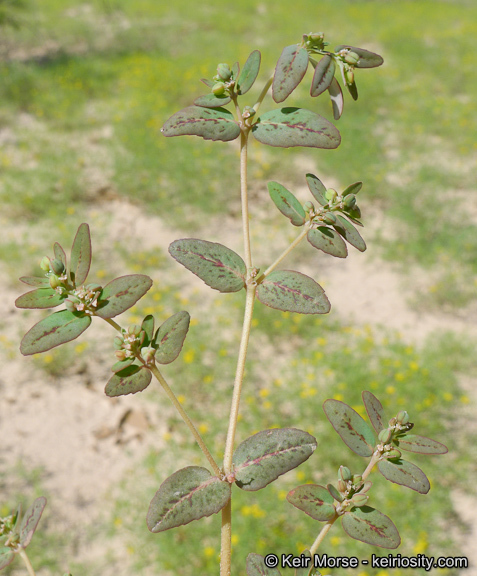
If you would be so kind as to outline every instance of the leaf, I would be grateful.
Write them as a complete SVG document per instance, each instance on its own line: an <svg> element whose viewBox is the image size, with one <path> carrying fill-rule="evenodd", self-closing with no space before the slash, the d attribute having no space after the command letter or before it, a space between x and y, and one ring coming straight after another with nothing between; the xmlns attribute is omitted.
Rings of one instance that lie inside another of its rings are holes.
<svg viewBox="0 0 477 576"><path fill-rule="evenodd" d="M96 315L102 318L112 318L122 313L132 307L150 288L153 282L148 276L139 274L121 276L115 279L106 285L102 291L98 300L98 306Z"/></svg>
<svg viewBox="0 0 477 576"><path fill-rule="evenodd" d="M39 288L43 288L50 287L49 280L47 277L32 277L28 276L30 277L21 277L19 280L25 284Z"/></svg>
<svg viewBox="0 0 477 576"><path fill-rule="evenodd" d="M329 312L330 308L330 303L324 292L323 288L311 278L298 272L292 271L274 271L267 276L259 285L257 291L257 296L260 301L267 306L281 310L305 314L324 314Z"/></svg>
<svg viewBox="0 0 477 576"><path fill-rule="evenodd" d="M150 371L141 366L135 365L131 365L118 372L110 378L105 388L105 394L110 397L114 397L123 395L132 394L143 391L151 382L152 376Z"/></svg>
<svg viewBox="0 0 477 576"><path fill-rule="evenodd" d="M160 364L168 364L174 361L178 356L181 350L189 328L190 316L185 310L177 313L165 321L160 327L157 332L154 340L155 344L159 346L155 358Z"/></svg>
<svg viewBox="0 0 477 576"><path fill-rule="evenodd" d="M236 62L232 65L231 70L231 74L232 72L231 78L232 78L236 80L240 71L240 67L239 62Z"/></svg>
<svg viewBox="0 0 477 576"><path fill-rule="evenodd" d="M247 557L246 564L247 576L281 576L279 570L275 568L270 568L265 565L264 558L258 554L250 553Z"/></svg>
<svg viewBox="0 0 477 576"><path fill-rule="evenodd" d="M16 307L26 309L46 309L55 307L61 304L66 297L66 295L60 294L55 290L51 288L40 288L24 294L18 298L15 302Z"/></svg>
<svg viewBox="0 0 477 576"><path fill-rule="evenodd" d="M360 58L355 66L358 68L370 68L377 67L382 65L384 61L382 57L377 54L364 49L351 46L347 45L339 45L335 50L336 53L344 49L348 49L357 54Z"/></svg>
<svg viewBox="0 0 477 576"><path fill-rule="evenodd" d="M239 95L243 95L250 90L254 83L257 77L259 72L261 59L261 55L258 50L254 50L249 56L238 78L237 83L237 92Z"/></svg>
<svg viewBox="0 0 477 576"><path fill-rule="evenodd" d="M317 446L316 439L306 432L292 428L264 430L250 437L240 444L235 451L233 457L236 484L245 491L255 491L265 487L281 475L296 467L309 458Z"/></svg>
<svg viewBox="0 0 477 576"><path fill-rule="evenodd" d="M66 255L64 250L60 244L56 242L55 242L53 247L55 258L59 260L64 264L66 270L67 262Z"/></svg>
<svg viewBox="0 0 477 576"><path fill-rule="evenodd" d="M130 357L132 358L128 358L119 361L114 364L111 369L114 373L116 373L120 372L126 368L127 368L133 364L136 358L134 357Z"/></svg>
<svg viewBox="0 0 477 576"><path fill-rule="evenodd" d="M368 391L364 391L362 394L362 398L369 418L373 427L377 434L382 430L387 427L383 408L380 402L372 393Z"/></svg>
<svg viewBox="0 0 477 576"><path fill-rule="evenodd" d="M332 104L333 114L335 120L339 120L342 114L344 105L344 101L342 91L338 81L334 77L328 89Z"/></svg>
<svg viewBox="0 0 477 576"><path fill-rule="evenodd" d="M38 497L26 511L20 526L20 544L22 548L26 548L30 543L47 502L46 497Z"/></svg>
<svg viewBox="0 0 477 576"><path fill-rule="evenodd" d="M426 437L412 434L406 434L405 436L396 438L393 441L399 449L405 450L410 452L431 455L445 454L449 451L446 446L436 441Z"/></svg>
<svg viewBox="0 0 477 576"><path fill-rule="evenodd" d="M351 83L345 83L347 89L351 96L352 96L353 100L357 101L358 97L358 92L357 87L355 82L354 81Z"/></svg>
<svg viewBox="0 0 477 576"><path fill-rule="evenodd" d="M26 333L21 342L20 350L23 355L29 355L46 351L52 348L75 339L87 329L91 322L91 316L78 316L73 313L66 310L62 310L52 314L35 325Z"/></svg>
<svg viewBox="0 0 477 576"><path fill-rule="evenodd" d="M429 480L421 469L411 463L401 459L383 459L378 462L378 468L380 473L388 480L396 484L405 486L422 494L426 494L430 489Z"/></svg>
<svg viewBox="0 0 477 576"><path fill-rule="evenodd" d="M306 180L309 188L314 198L318 201L320 205L324 206L329 203L325 196L326 188L318 178L310 173L306 175Z"/></svg>
<svg viewBox="0 0 477 576"><path fill-rule="evenodd" d="M316 66L311 86L310 93L311 97L316 97L321 94L327 89L328 89L334 77L336 66L333 58L329 55L325 55L318 63Z"/></svg>
<svg viewBox="0 0 477 576"><path fill-rule="evenodd" d="M357 454L364 457L372 456L374 449L375 440L372 430L359 414L348 405L340 401L332 399L328 399L323 403L323 408L327 417L335 430L340 436L345 444L353 451Z"/></svg>
<svg viewBox="0 0 477 576"><path fill-rule="evenodd" d="M366 245L365 242L359 233L354 227L351 223L342 216L338 214L336 216L338 222L332 226L347 240L348 244L349 243L363 253L366 249Z"/></svg>
<svg viewBox="0 0 477 576"><path fill-rule="evenodd" d="M147 525L150 531L156 533L170 529L219 512L229 501L231 492L231 485L210 474L207 469L195 466L190 466L180 470L165 480L151 501L147 516Z"/></svg>
<svg viewBox="0 0 477 576"><path fill-rule="evenodd" d="M141 327L146 333L145 341L143 346L148 346L152 342L154 335L154 327L155 323L153 315L147 315L142 322Z"/></svg>
<svg viewBox="0 0 477 576"><path fill-rule="evenodd" d="M92 255L92 251L90 233L88 224L84 223L79 226L79 227L73 242L71 253L70 274L71 280L75 286L79 287L84 283L88 275L90 268Z"/></svg>
<svg viewBox="0 0 477 576"><path fill-rule="evenodd" d="M333 484L329 483L328 485L327 483L327 489L329 493L333 498L335 500L341 503L342 502L344 501L344 497L341 494Z"/></svg>
<svg viewBox="0 0 477 576"><path fill-rule="evenodd" d="M290 219L291 223L295 226L301 226L305 223L306 215L303 207L294 195L283 186L276 182L269 182L268 187L271 198L281 213Z"/></svg>
<svg viewBox="0 0 477 576"><path fill-rule="evenodd" d="M348 253L346 245L339 233L332 229L324 226L318 226L318 228L309 230L307 234L307 238L311 245L330 255L342 258L346 258Z"/></svg>
<svg viewBox="0 0 477 576"><path fill-rule="evenodd" d="M345 197L350 194L354 194L356 195L361 190L363 183L359 181L352 184L347 187L342 193L342 197Z"/></svg>
<svg viewBox="0 0 477 576"><path fill-rule="evenodd" d="M202 96L198 97L194 102L194 104L201 107L210 108L215 108L219 107L224 106L231 102L231 98L225 94L221 96L217 96L212 93Z"/></svg>
<svg viewBox="0 0 477 576"><path fill-rule="evenodd" d="M301 48L297 45L292 45L284 48L276 66L272 87L272 96L275 102L279 103L285 100L298 85L304 77L308 64L308 53L305 48Z"/></svg>
<svg viewBox="0 0 477 576"><path fill-rule="evenodd" d="M307 514L316 520L326 522L335 516L336 512L334 505L334 500L326 488L322 486L313 484L306 484L298 487L290 491L287 496L287 500L293 505Z"/></svg>
<svg viewBox="0 0 477 576"><path fill-rule="evenodd" d="M200 81L204 83L207 87L212 88L214 86L215 82L211 80L203 78Z"/></svg>
<svg viewBox="0 0 477 576"><path fill-rule="evenodd" d="M298 146L328 149L333 149L339 146L341 138L338 130L327 120L315 113L304 109L289 107L274 110L261 115L252 128L253 135L259 142L272 146L285 148Z"/></svg>
<svg viewBox="0 0 477 576"><path fill-rule="evenodd" d="M196 135L208 140L230 141L236 139L240 133L240 127L235 121L232 113L225 109L220 108L216 109L205 108L200 106L190 106L178 112L166 121L161 131L167 137L186 135Z"/></svg>
<svg viewBox="0 0 477 576"><path fill-rule="evenodd" d="M397 548L400 544L401 540L397 529L389 517L368 506L363 506L358 508L356 507L342 515L342 527L349 536L355 539L366 543L384 548L393 549Z"/></svg>
<svg viewBox="0 0 477 576"><path fill-rule="evenodd" d="M169 251L172 257L204 281L208 286L221 292L236 292L245 287L246 266L241 257L230 249L220 244L191 238L193 239L183 239L174 241L169 247Z"/></svg>
<svg viewBox="0 0 477 576"><path fill-rule="evenodd" d="M4 568L10 564L13 560L15 556L15 554L10 547L0 546L0 570Z"/></svg>

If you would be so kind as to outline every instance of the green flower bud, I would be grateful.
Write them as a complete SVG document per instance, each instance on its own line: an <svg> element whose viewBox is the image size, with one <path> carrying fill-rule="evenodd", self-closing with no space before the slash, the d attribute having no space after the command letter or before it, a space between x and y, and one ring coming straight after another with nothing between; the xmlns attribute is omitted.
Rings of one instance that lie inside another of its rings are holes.
<svg viewBox="0 0 477 576"><path fill-rule="evenodd" d="M65 267L62 261L58 259L54 259L50 261L50 265L51 271L55 274L60 275L64 273L65 271Z"/></svg>
<svg viewBox="0 0 477 576"><path fill-rule="evenodd" d="M310 201L308 201L303 204L303 208L305 211L306 212L310 212L314 211L315 208L313 203Z"/></svg>
<svg viewBox="0 0 477 576"><path fill-rule="evenodd" d="M406 410L402 410L397 414L396 419L398 423L404 425L409 423L410 419L409 415Z"/></svg>
<svg viewBox="0 0 477 576"><path fill-rule="evenodd" d="M350 194L345 197L343 201L343 205L345 209L346 210L354 208L356 204L356 198L354 194Z"/></svg>
<svg viewBox="0 0 477 576"><path fill-rule="evenodd" d="M360 58L360 56L354 52L350 50L344 55L344 61L349 64L353 66L357 64Z"/></svg>
<svg viewBox="0 0 477 576"><path fill-rule="evenodd" d="M65 306L68 311L73 312L77 311L78 309L77 307L80 303L80 299L73 295L70 295L65 301Z"/></svg>
<svg viewBox="0 0 477 576"><path fill-rule="evenodd" d="M40 267L43 271L48 272L50 271L50 259L46 256L42 258L42 259L40 262Z"/></svg>
<svg viewBox="0 0 477 576"><path fill-rule="evenodd" d="M336 198L338 196L337 192L333 189L329 188L331 189L326 190L325 194L325 198L330 202L333 202Z"/></svg>
<svg viewBox="0 0 477 576"><path fill-rule="evenodd" d="M220 78L225 81L230 79L232 73L229 65L225 63L222 63L218 65L217 69L217 73Z"/></svg>
<svg viewBox="0 0 477 576"><path fill-rule="evenodd" d="M366 494L356 493L358 494L354 494L351 500L354 505L360 507L360 506L364 506L367 502L369 498Z"/></svg>
<svg viewBox="0 0 477 576"><path fill-rule="evenodd" d="M337 485L339 492L344 493L346 492L347 488L347 483L341 479L340 478L337 482Z"/></svg>
<svg viewBox="0 0 477 576"><path fill-rule="evenodd" d="M256 113L255 109L254 108L249 106L245 106L243 111L242 114L243 118L246 119L253 117Z"/></svg>
<svg viewBox="0 0 477 576"><path fill-rule="evenodd" d="M126 351L124 350L116 350L115 353L115 355L118 360L118 361L122 361L126 360L127 357L128 359L128 355Z"/></svg>
<svg viewBox="0 0 477 576"><path fill-rule="evenodd" d="M386 453L386 456L389 458L400 458L402 454L401 453L398 449L393 448Z"/></svg>
<svg viewBox="0 0 477 576"><path fill-rule="evenodd" d="M348 467L344 466L340 466L339 471L339 478L340 478L345 482L347 482L351 480L352 476L351 472Z"/></svg>
<svg viewBox="0 0 477 576"><path fill-rule="evenodd" d="M122 347L124 343L124 339L118 336L116 337L115 337L113 341L113 345L116 350L120 350Z"/></svg>
<svg viewBox="0 0 477 576"><path fill-rule="evenodd" d="M128 327L128 334L136 336L136 337L139 336L139 335L141 331L141 326L137 325L132 325Z"/></svg>
<svg viewBox="0 0 477 576"><path fill-rule="evenodd" d="M101 291L102 290L102 286L98 284L94 283L91 283L86 286L85 285L86 290L93 292Z"/></svg>
<svg viewBox="0 0 477 576"><path fill-rule="evenodd" d="M352 482L354 485L359 483L362 482L362 475L360 474L353 474L352 478Z"/></svg>
<svg viewBox="0 0 477 576"><path fill-rule="evenodd" d="M349 68L344 70L344 76L347 84L350 85L354 84L354 73L353 69Z"/></svg>
<svg viewBox="0 0 477 576"><path fill-rule="evenodd" d="M327 224L331 225L336 224L337 220L335 215L331 213L327 213L323 215L323 221Z"/></svg>
<svg viewBox="0 0 477 576"><path fill-rule="evenodd" d="M57 275L53 274L52 273L49 277L49 282L50 286L52 289L56 289L57 287L61 286L61 283Z"/></svg>
<svg viewBox="0 0 477 576"><path fill-rule="evenodd" d="M397 419L394 417L390 419L388 423L391 427L395 426L397 423Z"/></svg>
<svg viewBox="0 0 477 576"><path fill-rule="evenodd" d="M141 349L141 355L146 364L153 364L156 352L156 351L153 347L149 346L150 347L145 347Z"/></svg>
<svg viewBox="0 0 477 576"><path fill-rule="evenodd" d="M360 491L361 494L368 492L372 485L372 482L368 481L366 482L364 482L362 487Z"/></svg>
<svg viewBox="0 0 477 576"><path fill-rule="evenodd" d="M391 439L393 434L391 429L388 428L381 431L378 436L378 440L383 444L384 444L388 443Z"/></svg>
<svg viewBox="0 0 477 576"><path fill-rule="evenodd" d="M215 96L220 96L224 94L225 90L225 84L222 82L218 82L212 87L212 91Z"/></svg>

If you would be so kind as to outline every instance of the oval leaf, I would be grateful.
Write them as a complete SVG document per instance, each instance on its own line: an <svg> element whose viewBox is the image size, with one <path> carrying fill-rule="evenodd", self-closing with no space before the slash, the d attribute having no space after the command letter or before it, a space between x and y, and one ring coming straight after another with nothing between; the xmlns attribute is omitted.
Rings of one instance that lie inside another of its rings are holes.
<svg viewBox="0 0 477 576"><path fill-rule="evenodd" d="M136 365L132 365L116 373L108 382L105 388L105 394L110 397L114 397L123 395L132 394L142 391L150 384L152 377L151 372L141 366Z"/></svg>
<svg viewBox="0 0 477 576"><path fill-rule="evenodd" d="M285 100L298 85L304 77L308 64L308 53L305 48L301 48L297 45L292 45L284 48L276 66L272 87L272 96L275 102L279 103Z"/></svg>
<svg viewBox="0 0 477 576"><path fill-rule="evenodd" d="M10 564L13 560L15 556L15 554L12 550L12 549L8 547L0 546L0 570L4 568Z"/></svg>
<svg viewBox="0 0 477 576"><path fill-rule="evenodd" d="M405 486L422 494L426 494L430 489L429 480L420 468L409 462L399 459L383 459L378 462L378 468L380 473L388 480L396 484Z"/></svg>
<svg viewBox="0 0 477 576"><path fill-rule="evenodd" d="M354 227L351 223L342 216L338 214L336 216L338 222L332 226L347 240L348 244L349 243L360 251L362 252L366 250L366 246L365 242L359 233Z"/></svg>
<svg viewBox="0 0 477 576"><path fill-rule="evenodd" d="M332 104L333 114L335 120L339 120L342 114L344 105L344 101L342 91L338 81L333 77L330 85L328 89Z"/></svg>
<svg viewBox="0 0 477 576"><path fill-rule="evenodd" d="M242 95L249 91L253 85L257 77L259 72L261 59L261 55L258 50L254 50L249 56L243 68L237 81L237 94Z"/></svg>
<svg viewBox="0 0 477 576"><path fill-rule="evenodd" d="M61 304L67 296L60 294L57 291L51 288L40 288L21 295L15 302L16 307L28 309L46 309L55 307Z"/></svg>
<svg viewBox="0 0 477 576"><path fill-rule="evenodd" d="M55 258L59 259L64 265L66 269L67 263L67 261L65 252L61 245L57 242L55 242L53 247Z"/></svg>
<svg viewBox="0 0 477 576"><path fill-rule="evenodd" d="M326 415L333 427L348 447L357 454L364 457L372 456L374 449L375 440L372 430L359 414L348 405L340 401L332 399L329 399L324 402L323 407Z"/></svg>
<svg viewBox="0 0 477 576"><path fill-rule="evenodd" d="M298 108L289 107L278 110L274 110L261 115L257 122L252 126L252 133L259 142L272 146L285 148L298 146L328 149L334 149L339 146L341 137L338 130L328 121L314 112Z"/></svg>
<svg viewBox="0 0 477 576"><path fill-rule="evenodd" d="M343 502L344 501L344 497L343 496L333 484L329 483L328 485L327 483L327 489L329 493L333 498L334 499L339 502Z"/></svg>
<svg viewBox="0 0 477 576"><path fill-rule="evenodd" d="M373 427L377 434L382 430L387 427L387 421L385 417L383 408L380 402L372 393L368 391L364 391L362 394L362 398L369 418Z"/></svg>
<svg viewBox="0 0 477 576"><path fill-rule="evenodd" d="M152 281L148 276L139 274L119 277L107 284L102 291L98 303L98 308L95 314L102 318L112 318L122 313L130 308L149 290L152 285Z"/></svg>
<svg viewBox="0 0 477 576"><path fill-rule="evenodd" d="M153 315L147 315L142 322L141 327L146 333L145 341L143 346L148 346L152 342L154 335L154 329L155 323Z"/></svg>
<svg viewBox="0 0 477 576"><path fill-rule="evenodd" d="M313 196L320 204L320 205L324 206L329 203L325 196L326 188L322 183L315 175L311 174L307 174L306 179L308 186Z"/></svg>
<svg viewBox="0 0 477 576"><path fill-rule="evenodd" d="M304 314L324 314L329 312L330 308L330 303L324 292L323 288L311 278L298 272L292 271L274 271L267 276L259 285L257 291L257 297L264 304L276 309Z"/></svg>
<svg viewBox="0 0 477 576"><path fill-rule="evenodd" d="M276 182L269 182L268 187L271 198L281 213L290 219L291 223L295 226L301 226L305 223L306 215L303 207L294 195L283 186Z"/></svg>
<svg viewBox="0 0 477 576"><path fill-rule="evenodd" d="M26 511L20 526L20 545L24 548L26 548L30 542L32 538L47 502L46 497L38 497Z"/></svg>
<svg viewBox="0 0 477 576"><path fill-rule="evenodd" d="M212 93L202 96L198 97L194 102L195 105L207 108L217 108L226 105L231 102L231 98L227 95L217 96Z"/></svg>
<svg viewBox="0 0 477 576"><path fill-rule="evenodd" d="M50 287L49 280L47 277L21 277L19 280L25 284L39 288L43 288Z"/></svg>
<svg viewBox="0 0 477 576"><path fill-rule="evenodd" d="M407 434L403 437L400 437L393 440L394 444L400 449L415 453L418 453L431 455L444 454L448 452L447 447L439 442L422 436L411 434Z"/></svg>
<svg viewBox="0 0 477 576"><path fill-rule="evenodd" d="M318 228L309 230L307 234L307 238L311 245L320 250L335 257L346 258L348 253L346 245L340 235L333 229L323 226L319 226Z"/></svg>
<svg viewBox="0 0 477 576"><path fill-rule="evenodd" d="M150 504L147 516L147 525L150 531L155 533L167 530L219 512L229 501L231 492L231 485L210 474L207 469L195 466L190 466L180 470L165 480L155 495Z"/></svg>
<svg viewBox="0 0 477 576"><path fill-rule="evenodd" d="M335 508L333 504L334 500L326 488L319 485L309 484L300 486L290 491L287 496L287 500L293 505L307 514L316 520L326 522L335 516L336 512Z"/></svg>
<svg viewBox="0 0 477 576"><path fill-rule="evenodd" d="M346 533L351 537L357 540L373 545L389 549L396 549L400 544L401 540L397 529L389 517L368 506L363 506L358 508L354 508L342 516L342 526Z"/></svg>
<svg viewBox="0 0 477 576"><path fill-rule="evenodd" d="M78 316L66 310L63 310L52 314L32 327L23 338L21 343L20 350L23 355L29 355L46 351L52 348L75 339L87 329L91 322L91 316Z"/></svg>
<svg viewBox="0 0 477 576"><path fill-rule="evenodd" d="M350 194L354 194L356 195L361 190L363 183L359 181L352 184L347 187L342 193L342 197L345 197Z"/></svg>
<svg viewBox="0 0 477 576"><path fill-rule="evenodd" d="M168 119L161 131L167 137L186 135L196 135L208 140L232 141L240 135L240 127L235 121L232 113L225 109L220 108L216 109L206 108L199 106L190 106L178 112Z"/></svg>
<svg viewBox="0 0 477 576"><path fill-rule="evenodd" d="M72 283L76 286L81 286L85 281L88 275L90 269L92 253L90 233L88 224L84 223L79 226L79 227L73 242L71 253L70 275Z"/></svg>
<svg viewBox="0 0 477 576"><path fill-rule="evenodd" d="M334 77L336 66L333 58L329 55L325 55L316 65L311 87L310 93L313 98L321 94L328 89Z"/></svg>
<svg viewBox="0 0 477 576"><path fill-rule="evenodd" d="M174 361L180 353L189 328L190 316L187 311L181 311L172 316L161 325L157 332L154 340L158 348L155 358L160 364L168 364Z"/></svg>
<svg viewBox="0 0 477 576"><path fill-rule="evenodd" d="M355 66L358 68L370 68L377 67L382 65L384 61L382 57L377 54L364 49L346 45L339 45L335 50L336 53L344 49L347 49L356 53L360 57L358 61Z"/></svg>
<svg viewBox="0 0 477 576"><path fill-rule="evenodd" d="M288 429L274 429L262 431L247 439L238 446L233 455L233 460L236 484L245 491L254 491L263 488L283 474L296 467L309 458L317 446L316 439L305 431L290 428Z"/></svg>
<svg viewBox="0 0 477 576"><path fill-rule="evenodd" d="M173 242L169 247L169 251L172 257L204 281L208 286L221 292L236 292L245 287L246 265L240 256L230 249L220 244L196 239L182 239Z"/></svg>
<svg viewBox="0 0 477 576"><path fill-rule="evenodd" d="M279 570L275 568L270 568L265 565L264 558L258 554L250 553L247 557L246 565L247 575L250 576L281 576Z"/></svg>

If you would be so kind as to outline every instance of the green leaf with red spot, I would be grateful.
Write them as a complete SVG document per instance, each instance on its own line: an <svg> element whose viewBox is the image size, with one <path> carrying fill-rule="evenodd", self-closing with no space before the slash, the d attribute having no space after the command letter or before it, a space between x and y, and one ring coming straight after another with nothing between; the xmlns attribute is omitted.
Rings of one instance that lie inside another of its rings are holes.
<svg viewBox="0 0 477 576"><path fill-rule="evenodd" d="M315 229L310 229L307 234L307 239L312 246L326 253L336 257L346 258L348 251L345 243L338 232L328 227L323 226L319 226Z"/></svg>
<svg viewBox="0 0 477 576"><path fill-rule="evenodd" d="M20 526L20 546L25 549L29 544L37 527L43 511L46 505L47 501L45 497L38 497L26 511Z"/></svg>
<svg viewBox="0 0 477 576"><path fill-rule="evenodd" d="M262 114L252 128L252 133L259 142L272 146L285 148L298 146L328 149L333 149L339 146L341 138L338 130L324 118L313 112L303 109L291 107L279 109Z"/></svg>
<svg viewBox="0 0 477 576"><path fill-rule="evenodd" d="M365 242L359 233L352 224L341 215L337 214L336 216L337 220L337 223L333 225L336 231L340 233L347 241L349 243L360 251L362 252L366 250L366 246Z"/></svg>
<svg viewBox="0 0 477 576"><path fill-rule="evenodd" d="M316 520L326 522L335 516L336 512L334 505L334 500L327 489L323 486L312 484L306 484L298 487L290 491L287 496L287 499L291 504Z"/></svg>
<svg viewBox="0 0 477 576"><path fill-rule="evenodd" d="M65 252L61 245L57 242L55 242L53 247L54 251L55 258L59 260L64 264L66 270L67 263L67 260Z"/></svg>
<svg viewBox="0 0 477 576"><path fill-rule="evenodd" d="M197 239L183 239L172 242L169 247L169 251L172 257L204 281L208 286L221 292L236 292L245 287L246 266L242 258L232 250L220 244Z"/></svg>
<svg viewBox="0 0 477 576"><path fill-rule="evenodd" d="M272 87L272 96L274 101L278 103L284 101L299 84L304 77L308 64L309 59L307 50L296 45L292 45L284 48L276 66Z"/></svg>
<svg viewBox="0 0 477 576"><path fill-rule="evenodd" d="M96 315L102 318L112 318L122 313L130 308L149 290L152 285L152 281L148 276L139 274L119 277L107 284L102 291L98 301L98 306Z"/></svg>
<svg viewBox="0 0 477 576"><path fill-rule="evenodd" d="M66 297L66 294L60 294L55 290L51 288L40 288L24 294L18 298L15 302L16 307L28 309L44 309L53 308L61 304Z"/></svg>
<svg viewBox="0 0 477 576"><path fill-rule="evenodd" d="M205 108L201 106L190 106L178 112L166 121L161 131L166 137L170 137L184 135L196 135L208 140L230 141L236 139L240 133L240 127L234 119L233 114L227 110L222 108Z"/></svg>
<svg viewBox="0 0 477 576"><path fill-rule="evenodd" d="M281 576L279 569L268 567L265 563L264 557L258 554L254 553L250 553L247 557L246 564L247 576Z"/></svg>
<svg viewBox="0 0 477 576"><path fill-rule="evenodd" d="M302 205L293 194L280 184L276 182L269 182L268 185L269 193L271 198L281 213L285 215L291 222L294 226L302 226L306 220L306 215Z"/></svg>
<svg viewBox="0 0 477 576"><path fill-rule="evenodd" d="M105 388L105 394L110 397L114 397L123 395L132 394L142 391L150 384L152 376L150 371L141 366L133 364L121 370L111 377Z"/></svg>
<svg viewBox="0 0 477 576"><path fill-rule="evenodd" d="M156 361L161 364L168 364L174 361L178 356L181 350L188 331L190 320L190 315L185 311L181 311L172 316L163 323L158 330L155 337L154 342L158 348L155 357Z"/></svg>
<svg viewBox="0 0 477 576"><path fill-rule="evenodd" d="M383 459L378 462L378 470L386 479L396 484L405 486L422 494L426 494L430 489L429 480L421 469L411 463L401 459Z"/></svg>
<svg viewBox="0 0 477 576"><path fill-rule="evenodd" d="M91 322L91 316L79 316L66 310L63 310L52 314L32 327L23 338L21 343L20 350L23 355L29 355L46 351L52 348L75 339L87 329Z"/></svg>
<svg viewBox="0 0 477 576"><path fill-rule="evenodd" d="M257 77L259 72L261 59L261 55L258 50L254 50L249 56L238 78L237 83L237 94L242 95L249 91L253 85Z"/></svg>
<svg viewBox="0 0 477 576"><path fill-rule="evenodd" d="M320 180L313 174L309 173L310 174L306 174L306 180L309 188L314 198L318 201L320 205L324 206L329 203L325 196L326 188Z"/></svg>
<svg viewBox="0 0 477 576"><path fill-rule="evenodd" d="M393 443L400 449L410 452L431 455L436 455L448 453L447 447L441 443L429 438L412 434L406 434L404 436L393 439Z"/></svg>
<svg viewBox="0 0 477 576"><path fill-rule="evenodd" d="M362 398L369 418L373 427L378 435L383 429L388 427L386 418L384 412L384 410L380 402L372 393L368 391L364 391L362 394Z"/></svg>
<svg viewBox="0 0 477 576"><path fill-rule="evenodd" d="M364 457L368 457L372 456L374 450L375 440L374 434L369 426L358 413L346 404L340 401L332 399L329 399L324 402L323 407L325 413L333 427L348 447L357 454Z"/></svg>
<svg viewBox="0 0 477 576"><path fill-rule="evenodd" d="M342 516L342 527L349 536L357 540L376 546L389 549L396 549L400 544L401 540L397 529L389 517L368 506L362 506L353 508Z"/></svg>
<svg viewBox="0 0 477 576"><path fill-rule="evenodd" d="M267 276L259 285L257 289L257 297L264 304L276 309L304 314L324 314L329 312L330 308L330 303L324 292L323 288L311 278L298 272L292 271L274 271Z"/></svg>
<svg viewBox="0 0 477 576"><path fill-rule="evenodd" d="M170 529L219 512L229 501L231 493L231 485L214 476L205 468L196 466L189 466L178 471L164 481L150 503L146 521L150 531L156 533Z"/></svg>
<svg viewBox="0 0 477 576"><path fill-rule="evenodd" d="M311 96L315 97L321 94L328 89L334 77L336 66L333 58L329 55L325 55L316 65L310 91Z"/></svg>
<svg viewBox="0 0 477 576"><path fill-rule="evenodd" d="M355 66L358 68L371 68L381 66L384 62L382 57L377 54L364 49L347 45L339 45L335 50L336 53L344 49L347 49L353 52L359 56L359 59Z"/></svg>
<svg viewBox="0 0 477 576"><path fill-rule="evenodd" d="M1 570L7 566L14 560L15 556L15 554L10 547L0 546L0 570Z"/></svg>
<svg viewBox="0 0 477 576"><path fill-rule="evenodd" d="M265 430L250 437L240 444L235 451L233 457L236 484L245 491L255 491L265 487L281 475L298 466L310 457L317 445L316 439L305 431L290 428Z"/></svg>
<svg viewBox="0 0 477 576"><path fill-rule="evenodd" d="M39 288L43 288L50 287L49 279L46 277L33 277L30 276L26 277L21 277L19 280L25 284Z"/></svg>
<svg viewBox="0 0 477 576"><path fill-rule="evenodd" d="M88 224L84 223L79 226L72 247L70 269L70 277L73 284L78 287L84 283L88 275L90 268L92 255L92 251L90 233Z"/></svg>

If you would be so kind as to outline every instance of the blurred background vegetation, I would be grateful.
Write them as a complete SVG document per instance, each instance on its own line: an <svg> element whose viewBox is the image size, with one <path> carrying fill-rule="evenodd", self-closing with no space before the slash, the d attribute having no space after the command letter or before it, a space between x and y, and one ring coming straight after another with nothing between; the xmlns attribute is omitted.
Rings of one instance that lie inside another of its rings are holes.
<svg viewBox="0 0 477 576"><path fill-rule="evenodd" d="M477 196L474 182L477 164L475 42L477 35L477 7L473 0L370 0L220 1L90 0L0 0L0 180L2 237L0 259L11 289L20 274L29 274L53 239L71 244L72 233L82 221L89 221L97 238L111 203L128 202L186 235L211 239L211 222L218 224L213 240L221 238L220 223L238 215L237 147L190 138L164 139L159 128L169 116L207 91L199 78L212 77L219 62L243 62L254 48L262 51L262 73L247 103L251 105L285 45L299 42L303 33L323 31L331 46L350 43L382 54L385 65L374 71L357 71L358 102L345 97L345 112L338 124L343 142L337 151L276 150L252 144L250 173L261 238L273 238L285 226L270 206L264 183L272 179L300 188L308 170L341 187L360 179L366 183L359 199L376 261L393 262L408 287L406 295L414 309L471 321L476 318L477 260ZM257 306L239 437L276 425L303 427L320 440L316 454L300 468L259 493L236 493L234 551L237 574L243 574L247 552L298 553L313 540L320 527L283 501L288 490L300 483L333 481L340 463L358 471L363 463L341 444L320 410L326 397L344 400L360 411L360 390L369 389L379 397L390 415L404 406L418 422L418 432L445 442L451 451L445 458L413 458L428 474L434 489L426 498L377 478L372 502L395 520L403 539L401 555L464 555L457 527L463 528L452 505L451 489L469 490L476 460L475 431L461 425L463 410L476 400L460 388L460 377L475 375L475 341L466 334L435 334L423 342L409 342L390 327L354 325L335 316L317 319L281 313ZM132 313L131 322L150 312L165 318L185 305L196 320L179 361L167 370L220 460L239 333L243 303L239 294L207 301L190 289L186 299L176 267L162 250L116 243L95 262L98 279L115 271L148 273L162 282ZM180 463L204 465L196 448L180 435L181 426L170 416L171 435L121 485L103 525L90 527L92 539L121 537L130 559L127 569L108 551L108 568L76 554L72 574L208 574L217 573L219 517L214 517L162 535L149 535L143 524L147 497ZM61 571L51 549L61 548L64 555L75 554L51 527L35 547L46 574ZM345 539L341 529L334 530L322 549L329 554L368 557L372 552L388 554ZM88 347L53 351L36 361L45 374L89 353ZM325 97L310 101L306 81L289 101L315 110L330 119L332 108ZM272 370L273 352L264 359L264 342L279 351L282 361ZM230 331L228 339L213 338L224 327ZM389 573L364 568L359 575Z"/></svg>

